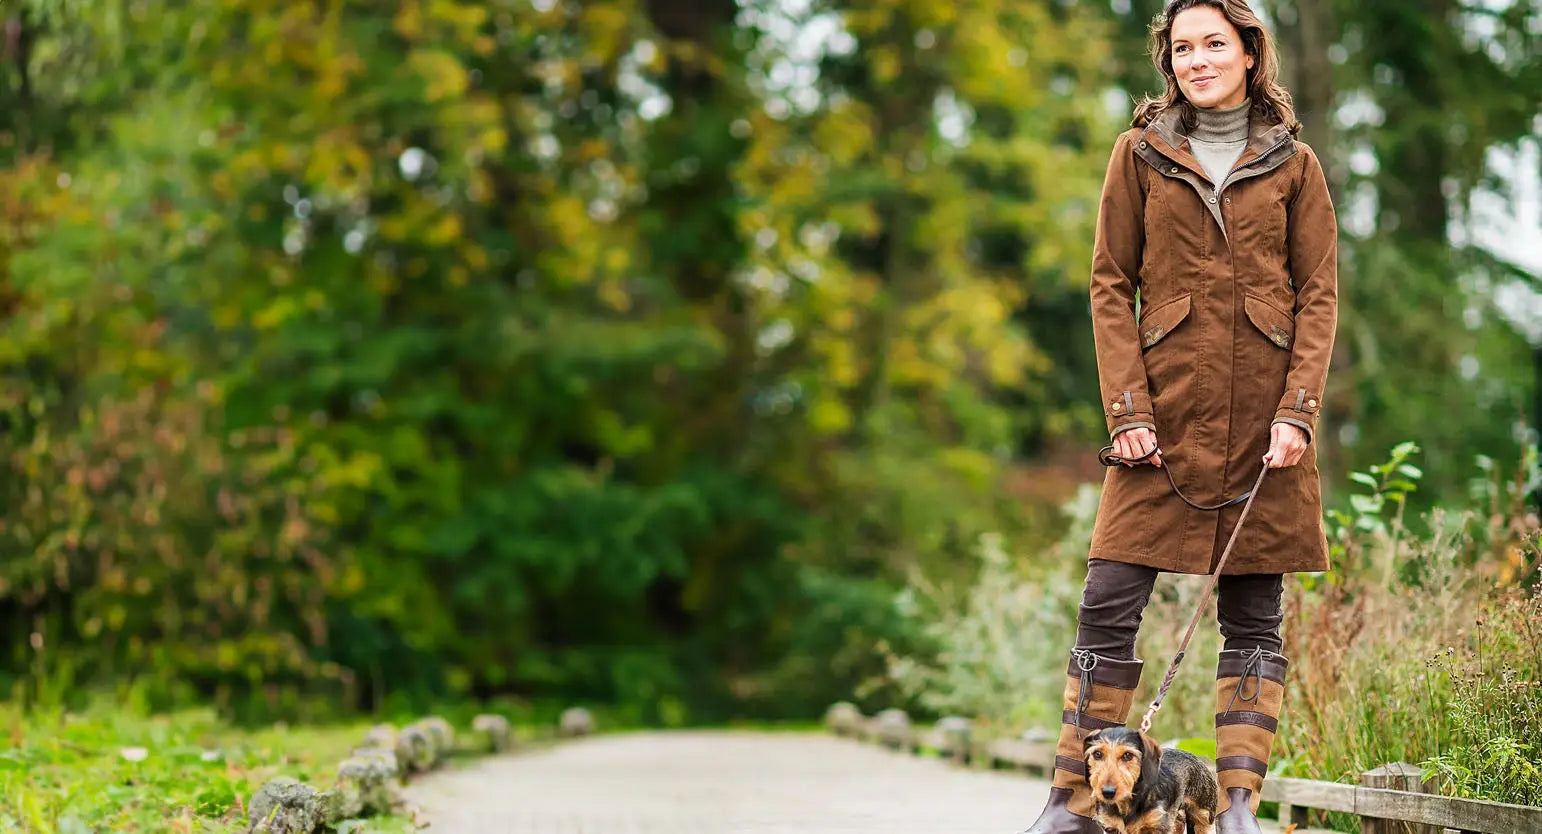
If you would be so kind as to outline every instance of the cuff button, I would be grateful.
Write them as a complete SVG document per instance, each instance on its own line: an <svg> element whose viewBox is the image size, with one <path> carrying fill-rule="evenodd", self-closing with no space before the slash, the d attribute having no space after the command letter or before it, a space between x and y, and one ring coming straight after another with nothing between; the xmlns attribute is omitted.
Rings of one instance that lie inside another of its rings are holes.
<svg viewBox="0 0 1542 834"><path fill-rule="evenodd" d="M1118 402L1114 402L1111 406L1111 410L1116 413L1122 411L1123 405Z"/></svg>
<svg viewBox="0 0 1542 834"><path fill-rule="evenodd" d="M1308 399L1306 404L1310 408L1315 408L1317 405L1317 401L1314 399Z"/></svg>

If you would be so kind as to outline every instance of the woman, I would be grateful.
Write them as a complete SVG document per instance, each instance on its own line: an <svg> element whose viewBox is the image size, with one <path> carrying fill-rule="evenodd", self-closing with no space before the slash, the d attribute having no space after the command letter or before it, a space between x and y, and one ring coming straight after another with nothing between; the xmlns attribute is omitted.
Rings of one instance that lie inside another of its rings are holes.
<svg viewBox="0 0 1542 834"><path fill-rule="evenodd" d="M1266 476L1219 581L1217 615L1224 640L1216 680L1217 771L1221 788L1219 834L1257 833L1256 814L1288 669L1280 635L1283 573L1328 569L1314 438L1336 326L1336 218L1321 166L1313 149L1293 138L1299 131L1289 95L1276 81L1277 57L1271 37L1244 0L1171 0L1152 26L1152 57L1166 82L1163 94L1138 105L1131 128L1117 138L1101 196L1090 290L1101 394L1114 451L1123 460L1106 473L1064 697L1063 722L1050 801L1027 834L1099 834L1080 756L1082 734L1127 721L1143 663L1133 655L1137 630L1157 572L1211 574L1235 526L1242 502L1208 510L1248 491L1263 465L1278 470Z"/></svg>

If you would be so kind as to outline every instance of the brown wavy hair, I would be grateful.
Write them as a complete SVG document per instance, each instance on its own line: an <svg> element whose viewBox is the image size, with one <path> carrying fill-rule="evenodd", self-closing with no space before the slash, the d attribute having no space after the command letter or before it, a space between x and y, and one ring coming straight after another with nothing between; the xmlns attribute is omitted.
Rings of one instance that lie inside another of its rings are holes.
<svg viewBox="0 0 1542 834"><path fill-rule="evenodd" d="M1291 95L1278 81L1278 52L1273 37L1245 0L1169 0L1164 10L1155 17L1150 26L1150 45L1153 62L1165 81L1165 88L1159 96L1146 96L1137 104L1132 121L1132 127L1144 127L1169 107L1179 107L1183 130L1190 133L1197 125L1197 109L1181 92L1172 64L1171 30L1174 20L1182 12L1195 7L1208 6L1217 9L1238 32L1246 53L1255 59L1254 67L1247 71L1247 87L1251 102L1249 114L1267 124L1284 124L1292 135L1300 133L1301 125L1296 117Z"/></svg>

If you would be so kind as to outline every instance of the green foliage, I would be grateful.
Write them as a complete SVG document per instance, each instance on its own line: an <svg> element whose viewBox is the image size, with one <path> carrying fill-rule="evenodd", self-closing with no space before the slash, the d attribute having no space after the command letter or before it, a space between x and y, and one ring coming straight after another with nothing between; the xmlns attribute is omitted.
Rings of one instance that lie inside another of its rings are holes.
<svg viewBox="0 0 1542 834"><path fill-rule="evenodd" d="M100 702L81 714L45 709L22 716L12 708L0 706L0 718L11 736L0 756L0 831L40 834L76 834L89 831L238 832L246 830L244 804L261 784L278 775L329 785L337 765L362 736L367 724L305 729L240 730L220 722L210 710L194 710L152 718ZM413 831L406 819L371 820L370 831Z"/></svg>
<svg viewBox="0 0 1542 834"><path fill-rule="evenodd" d="M1368 570L1375 571L1383 584L1388 583L1396 566L1398 539L1406 530L1403 520L1408 496L1417 489L1417 483L1423 476L1422 469L1407 461L1420 450L1412 441L1400 443L1393 448L1387 461L1371 465L1367 471L1352 471L1348 480L1370 491L1352 493L1348 496L1349 510L1325 508L1325 520L1330 546L1330 559L1338 574L1358 574Z"/></svg>
<svg viewBox="0 0 1542 834"><path fill-rule="evenodd" d="M1542 702L1542 583L1528 595L1513 591L1485 604L1475 619L1470 642L1459 654L1455 646L1431 658L1430 665L1444 674L1451 690L1447 714L1453 726L1453 743L1425 762L1425 779L1437 774L1450 780L1445 792L1458 796L1475 797L1533 806L1542 805Z"/></svg>
<svg viewBox="0 0 1542 834"><path fill-rule="evenodd" d="M36 62L0 68L13 112L1 123L0 266L8 315L0 326L4 461L27 477L7 481L0 553L1 682L33 704L64 704L89 685L129 679L152 707L208 697L237 715L301 715L515 691L616 703L634 719L673 724L721 715L811 713L878 667L873 644L908 639L891 597L908 570L949 568L982 530L1018 531L1021 511L1002 485L1019 420L1006 400L1049 365L1011 320L1025 281L1072 293L1101 151L1077 140L1102 124L1066 95L1017 106L1038 67L1070 57L1064 15L979 3L933 12L887 3L848 12L872 50L828 59L821 107L773 119L743 57L775 58L770 39L715 40L732 6L672 14L629 4L423 3L308 5L199 1L174 8L30 5L20 24ZM930 114L943 98L992 124L972 145L932 130ZM941 39L924 57L900 50L924 27ZM1052 424L1067 408L1039 397L1035 420ZM748 277L793 280L785 294ZM844 184L822 175L833 165L853 172Z"/></svg>
<svg viewBox="0 0 1542 834"><path fill-rule="evenodd" d="M988 536L981 542L979 579L967 589L958 608L950 608L943 592L923 586L908 589L903 599L905 612L923 623L932 653L925 656L890 654L889 672L904 693L933 714L979 717L983 725L1004 729L1026 726L1049 726L1059 714L1059 695L1065 682L1043 672L1046 668L1064 668L1064 659L1074 636L1075 606L1081 595L1078 577L1071 571L1056 572L1033 583L1022 582L1001 547L999 537Z"/></svg>
<svg viewBox="0 0 1542 834"><path fill-rule="evenodd" d="M0 99L0 460L15 475L0 486L0 686L33 705L61 707L95 684L125 685L149 708L207 699L236 716L309 716L509 693L614 704L628 720L674 724L733 716L810 715L884 671L876 644L907 654L929 638L893 600L910 577L965 582L987 535L1006 552L1041 552L1059 535L1054 507L1074 486L1019 462L1102 438L1085 291L1098 181L1123 109L1107 103L1114 78L1133 88L1126 38L1133 18L1096 4L853 0L675 3L416 0L390 5L194 1L171 5L31 0L9 6ZM1514 273L1472 255L1444 258L1446 236L1386 235L1349 250L1343 322L1353 378L1321 457L1331 467L1396 435L1432 451L1406 507L1446 500L1475 450L1504 458L1526 378L1517 335L1484 294ZM1486 142L1514 142L1530 89L1467 112ZM1405 158L1411 134L1387 135L1380 187L1444 180ZM1369 500L1393 537L1404 503L1389 480ZM1444 115L1377 88L1410 126ZM1507 532L1487 528L1483 545L1521 571ZM1472 147L1451 161L1465 195L1477 178ZM1443 371L1470 354L1484 371L1483 386ZM1453 327L1459 300L1489 326ZM881 681L869 699L907 697ZM1496 481L1492 501L1517 500Z"/></svg>

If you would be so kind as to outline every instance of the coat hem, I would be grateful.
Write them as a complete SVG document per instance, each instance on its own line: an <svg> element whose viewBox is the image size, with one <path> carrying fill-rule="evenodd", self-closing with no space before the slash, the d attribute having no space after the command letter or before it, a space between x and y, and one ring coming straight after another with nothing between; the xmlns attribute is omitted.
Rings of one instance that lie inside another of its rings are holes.
<svg viewBox="0 0 1542 834"><path fill-rule="evenodd" d="M1132 551L1123 551L1094 547L1089 550L1088 559L1100 559L1155 568L1160 571L1191 575L1209 575L1210 571L1206 568L1196 569L1177 559L1159 558L1154 554ZM1320 567L1286 567L1261 571L1256 569L1232 570L1233 565L1230 559L1222 575L1233 575L1267 573L1308 573L1328 571L1331 567L1324 558Z"/></svg>

